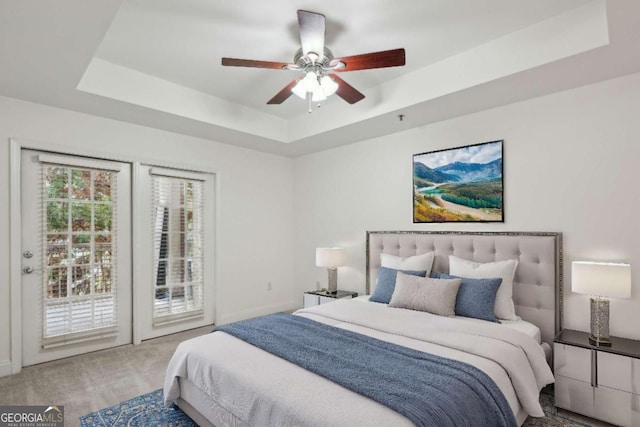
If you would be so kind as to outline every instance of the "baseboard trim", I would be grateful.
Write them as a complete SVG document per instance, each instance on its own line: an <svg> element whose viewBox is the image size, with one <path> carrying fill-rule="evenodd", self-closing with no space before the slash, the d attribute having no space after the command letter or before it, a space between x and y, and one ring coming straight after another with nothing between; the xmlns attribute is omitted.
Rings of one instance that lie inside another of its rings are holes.
<svg viewBox="0 0 640 427"><path fill-rule="evenodd" d="M8 376L13 374L12 363L10 360L0 361L0 377Z"/></svg>
<svg viewBox="0 0 640 427"><path fill-rule="evenodd" d="M254 317L261 316L277 312L288 311L292 311L300 308L300 302L289 301L291 302L258 307L246 310L222 314L218 320L217 324L221 325Z"/></svg>

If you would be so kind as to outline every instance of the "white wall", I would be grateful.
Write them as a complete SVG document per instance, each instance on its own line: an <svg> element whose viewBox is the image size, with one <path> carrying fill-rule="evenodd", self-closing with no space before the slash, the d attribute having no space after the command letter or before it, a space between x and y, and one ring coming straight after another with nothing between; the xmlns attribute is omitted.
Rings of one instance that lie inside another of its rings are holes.
<svg viewBox="0 0 640 427"><path fill-rule="evenodd" d="M291 242L292 238L292 188L293 160L286 158L140 126L1 97L0 99L0 376L8 364L10 357L10 296L9 253L21 248L9 248L9 137L67 146L79 150L99 151L133 160L177 164L217 171L218 188L217 273L218 320L225 322L297 306L301 297L293 291ZM272 282L273 290L267 291L268 281Z"/></svg>
<svg viewBox="0 0 640 427"><path fill-rule="evenodd" d="M314 266L315 246L342 245L348 248L349 266L339 269L340 288L364 292L364 243L366 230L414 230L560 231L564 233L565 277L565 327L588 331L588 297L570 293L570 263L574 260L618 260L632 263L632 300L612 300L611 333L640 339L640 287L638 270L640 263L640 228L635 220L640 204L636 173L640 150L640 73L630 76L334 149L293 160L168 132L0 97L0 374L10 357L10 298L9 253L17 248L9 248L9 137L14 137L127 156L132 160L189 165L219 171L219 229L217 233L219 319L224 322L300 305L302 292L326 284L326 270ZM412 154L486 141L504 138L505 186L505 224L412 224ZM266 291L268 281L273 283L273 291Z"/></svg>
<svg viewBox="0 0 640 427"><path fill-rule="evenodd" d="M296 160L294 176L294 249L295 283L299 290L314 289L317 281L326 286L326 271L314 266L314 247L341 244L349 249L349 266L339 269L339 288L364 292L365 230L557 231L564 234L565 311L564 327L589 331L589 297L571 293L570 265L573 260L613 260L630 262L632 266L632 299L611 301L611 334L640 339L640 226L637 219L640 208L639 172L640 158L640 73L630 76L479 113L303 157ZM504 139L505 222L497 224L412 224L412 154L498 139Z"/></svg>

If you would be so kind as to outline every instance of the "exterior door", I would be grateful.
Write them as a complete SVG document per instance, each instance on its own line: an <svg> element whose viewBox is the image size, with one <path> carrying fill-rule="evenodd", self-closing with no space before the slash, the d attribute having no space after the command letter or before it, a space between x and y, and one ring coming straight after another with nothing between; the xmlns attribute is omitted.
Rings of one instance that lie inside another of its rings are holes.
<svg viewBox="0 0 640 427"><path fill-rule="evenodd" d="M54 154L24 149L21 154L22 276L22 325L23 367L34 364L129 343L132 339L131 208L131 168L129 164L79 157Z"/></svg>
<svg viewBox="0 0 640 427"><path fill-rule="evenodd" d="M138 181L141 196L137 201L141 213L139 222L149 224L140 228L139 261L136 265L138 325L140 339L144 340L192 328L213 324L215 319L214 298L214 212L215 176L210 174L140 165Z"/></svg>

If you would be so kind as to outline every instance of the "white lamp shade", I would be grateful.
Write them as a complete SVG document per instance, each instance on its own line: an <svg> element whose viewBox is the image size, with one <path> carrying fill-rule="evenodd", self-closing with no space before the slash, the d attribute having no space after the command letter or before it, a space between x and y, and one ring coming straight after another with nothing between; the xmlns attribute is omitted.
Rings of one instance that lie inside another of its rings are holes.
<svg viewBox="0 0 640 427"><path fill-rule="evenodd" d="M302 84L304 88L307 92L313 92L319 89L320 85L318 81L318 76L313 71L309 71L306 75L302 80Z"/></svg>
<svg viewBox="0 0 640 427"><path fill-rule="evenodd" d="M312 101L315 102L319 102L323 101L327 99L327 97L321 89L322 88L319 88L312 93Z"/></svg>
<svg viewBox="0 0 640 427"><path fill-rule="evenodd" d="M332 78L328 76L324 76L321 80L321 87L325 96L330 96L334 94L337 90L339 86Z"/></svg>
<svg viewBox="0 0 640 427"><path fill-rule="evenodd" d="M338 247L333 247L329 248L316 248L316 266L321 267L331 267L329 268L337 267L345 265L346 259L346 252L344 248Z"/></svg>
<svg viewBox="0 0 640 427"><path fill-rule="evenodd" d="M615 263L589 262L572 262L572 291L578 293L596 296L616 298L631 298L631 270L629 264Z"/></svg>
<svg viewBox="0 0 640 427"><path fill-rule="evenodd" d="M306 94L307 92L303 84L303 80L302 79L297 82L297 83L292 89L292 93L301 98L302 99L306 99Z"/></svg>

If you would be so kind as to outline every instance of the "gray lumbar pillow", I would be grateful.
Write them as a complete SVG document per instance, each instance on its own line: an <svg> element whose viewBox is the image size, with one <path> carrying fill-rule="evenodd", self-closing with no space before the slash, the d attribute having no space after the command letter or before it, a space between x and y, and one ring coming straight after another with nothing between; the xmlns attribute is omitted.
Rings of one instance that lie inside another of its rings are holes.
<svg viewBox="0 0 640 427"><path fill-rule="evenodd" d="M377 284L375 289L369 300L373 302L378 302L388 304L392 296L395 289L397 275L399 271L391 268L381 267L379 270ZM426 275L426 271L411 271L405 270L401 272L406 274L420 276L424 277Z"/></svg>
<svg viewBox="0 0 640 427"><path fill-rule="evenodd" d="M389 303L391 307L403 308L428 312L434 314L445 316L451 316L455 315L455 307L457 294L461 283L461 279L437 279L408 275L398 271L395 289Z"/></svg>

